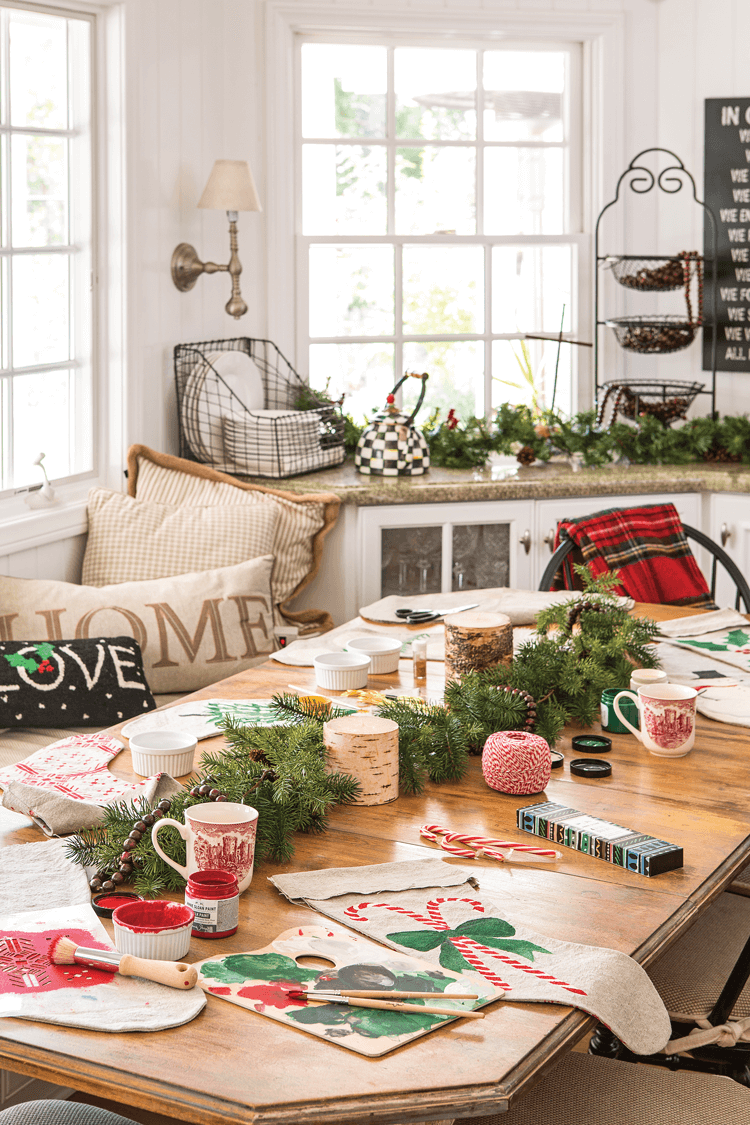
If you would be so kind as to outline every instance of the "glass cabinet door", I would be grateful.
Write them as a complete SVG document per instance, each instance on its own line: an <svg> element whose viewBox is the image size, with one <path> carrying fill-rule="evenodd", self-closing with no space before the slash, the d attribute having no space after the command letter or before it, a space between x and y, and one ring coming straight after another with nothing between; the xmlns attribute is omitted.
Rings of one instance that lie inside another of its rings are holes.
<svg viewBox="0 0 750 1125"><path fill-rule="evenodd" d="M442 528L438 526L383 528L381 534L381 596L437 593L441 592L442 556Z"/></svg>
<svg viewBox="0 0 750 1125"><path fill-rule="evenodd" d="M452 529L452 590L496 588L509 585L510 565L510 524L506 523L497 523L454 525Z"/></svg>

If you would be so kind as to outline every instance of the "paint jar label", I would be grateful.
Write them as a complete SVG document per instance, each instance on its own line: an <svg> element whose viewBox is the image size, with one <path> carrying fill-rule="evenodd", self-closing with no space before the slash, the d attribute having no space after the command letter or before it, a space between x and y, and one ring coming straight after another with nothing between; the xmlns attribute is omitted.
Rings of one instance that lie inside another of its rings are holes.
<svg viewBox="0 0 750 1125"><path fill-rule="evenodd" d="M195 914L195 918L192 929L193 934L200 935L225 936L235 931L238 927L239 901L239 895L217 899L210 899L192 898L186 894L185 903L192 908Z"/></svg>
<svg viewBox="0 0 750 1125"><path fill-rule="evenodd" d="M609 719L609 711L608 707L606 703L602 702L600 705L600 719L602 728L605 729L607 728Z"/></svg>

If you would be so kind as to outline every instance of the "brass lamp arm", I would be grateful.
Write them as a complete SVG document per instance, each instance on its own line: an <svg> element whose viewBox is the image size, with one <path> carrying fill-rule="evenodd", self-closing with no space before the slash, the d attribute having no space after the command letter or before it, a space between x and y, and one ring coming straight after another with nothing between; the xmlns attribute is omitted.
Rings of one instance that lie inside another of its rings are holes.
<svg viewBox="0 0 750 1125"><path fill-rule="evenodd" d="M229 219L230 245L230 259L227 265L201 261L194 247L187 243L180 243L173 252L171 264L171 276L176 287L182 292L186 292L193 288L202 273L212 274L219 272L228 272L232 280L232 290L230 298L225 307L228 314L238 319L247 312L248 308L241 295L239 280L242 268L238 255L237 232L237 212L226 212Z"/></svg>

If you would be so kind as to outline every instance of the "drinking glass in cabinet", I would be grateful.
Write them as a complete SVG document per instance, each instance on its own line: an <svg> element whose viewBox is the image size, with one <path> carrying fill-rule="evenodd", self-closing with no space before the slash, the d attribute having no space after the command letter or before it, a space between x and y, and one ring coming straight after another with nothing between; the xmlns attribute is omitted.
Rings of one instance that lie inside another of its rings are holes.
<svg viewBox="0 0 750 1125"><path fill-rule="evenodd" d="M452 542L452 590L495 588L509 585L510 529L507 523L459 525L453 527Z"/></svg>
<svg viewBox="0 0 750 1125"><path fill-rule="evenodd" d="M381 596L440 593L441 588L442 542L442 530L440 526L425 527L385 528L381 530Z"/></svg>

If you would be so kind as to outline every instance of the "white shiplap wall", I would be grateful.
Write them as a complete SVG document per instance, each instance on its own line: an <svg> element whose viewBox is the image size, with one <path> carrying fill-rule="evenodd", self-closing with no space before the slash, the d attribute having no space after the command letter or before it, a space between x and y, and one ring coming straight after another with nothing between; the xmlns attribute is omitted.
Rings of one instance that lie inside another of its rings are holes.
<svg viewBox="0 0 750 1125"><path fill-rule="evenodd" d="M275 139L266 126L264 0L127 0L112 7L122 14L122 97L126 113L124 163L125 283L121 310L126 356L123 398L123 447L135 440L173 453L178 449L171 351L175 343L239 334L265 336L270 321L281 345L278 309L268 310L266 296L267 261L279 248L265 245L274 205L266 175L266 156ZM418 13L421 27L429 31L431 13L456 13L458 32L473 15L489 15L497 31L526 17L537 27L557 27L586 13L619 15L619 65L604 77L600 151L589 206L589 219L612 194L617 176L637 151L658 144L676 151L695 175L702 194L703 98L749 95L750 0L399 0L377 0L353 4L338 0L290 0L302 21L307 10L329 10L331 24L366 23L367 12L393 7L393 25ZM203 277L189 294L179 294L168 277L171 254L178 241L192 241L202 257L220 261L228 257L227 223L222 212L198 211L195 205L215 158L250 158L266 213L240 215L240 255L243 262L242 287L250 312L237 323L223 312L229 288L226 276ZM697 213L663 201L658 211L629 217L611 229L615 251L623 238L632 252L700 247L701 227ZM74 576L80 554L80 537L10 555L0 550L0 572L66 578ZM719 410L736 413L750 409L750 375L719 375ZM700 350L696 347L659 361L658 374L700 379ZM639 363L655 374L657 361L627 356L609 342L606 352L606 376L641 370Z"/></svg>

